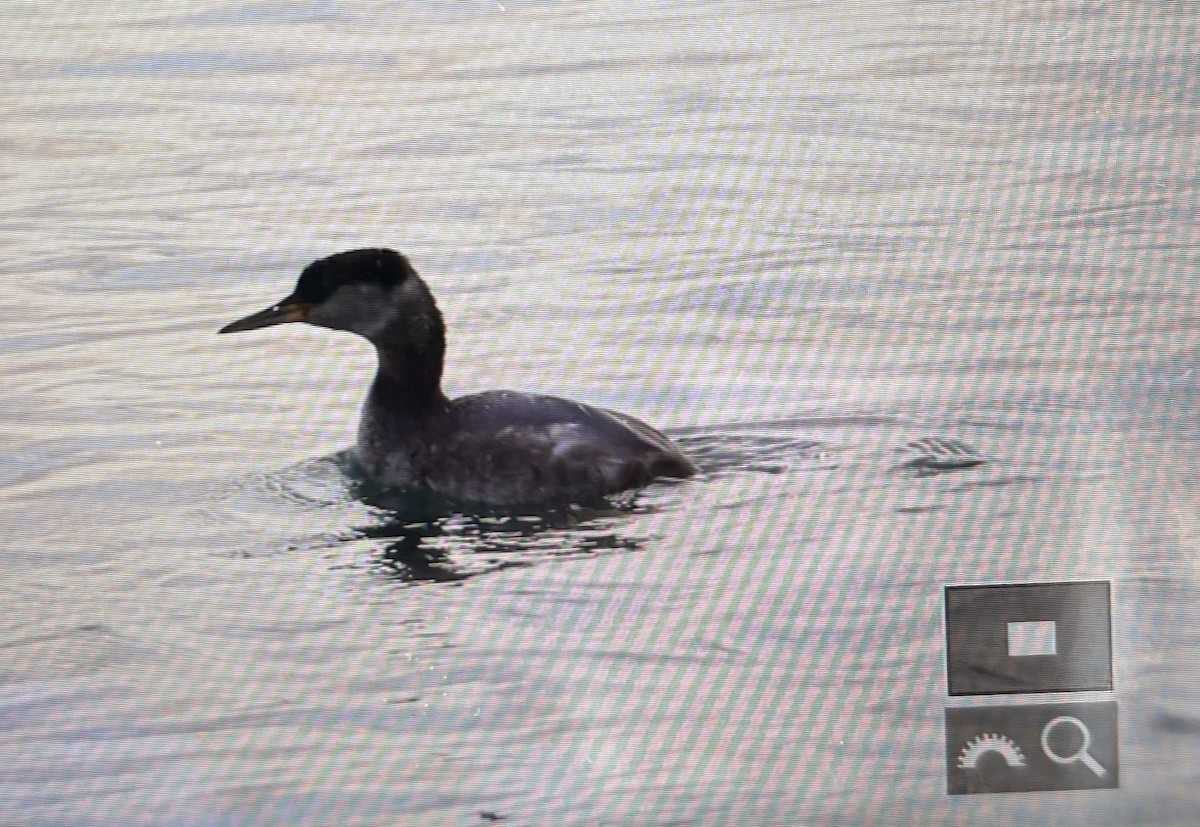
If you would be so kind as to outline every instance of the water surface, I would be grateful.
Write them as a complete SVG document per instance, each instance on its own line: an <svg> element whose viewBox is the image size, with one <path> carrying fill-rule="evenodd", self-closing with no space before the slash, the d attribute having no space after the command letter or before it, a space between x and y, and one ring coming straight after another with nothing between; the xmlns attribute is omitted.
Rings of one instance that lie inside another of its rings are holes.
<svg viewBox="0 0 1200 827"><path fill-rule="evenodd" d="M1196 12L1189 4L459 2L15 4L3 8L3 158L0 435L0 571L0 821L25 825L260 825L1193 824L1200 741L1197 586L1197 116ZM696 481L652 487L608 512L415 516L362 484L344 462L371 367L370 348L351 337L296 326L225 340L215 329L286 294L304 263L338 249L381 243L405 250L432 285L451 328L446 387L455 394L499 386L554 393L624 410L667 429L706 469ZM1080 579L1113 580L1116 695L1121 711L1121 790L948 798L944 778L941 588L950 583ZM987 461L944 469L921 459L940 443Z"/></svg>

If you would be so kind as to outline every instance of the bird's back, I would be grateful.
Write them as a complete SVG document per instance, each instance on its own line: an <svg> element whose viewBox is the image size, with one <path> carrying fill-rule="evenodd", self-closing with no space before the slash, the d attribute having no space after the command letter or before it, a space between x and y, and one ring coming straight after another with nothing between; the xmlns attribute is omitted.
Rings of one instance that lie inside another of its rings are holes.
<svg viewBox="0 0 1200 827"><path fill-rule="evenodd" d="M502 505L591 501L628 489L642 487L658 477L690 477L697 469L662 433L628 415L556 397L505 391L491 391L457 398L435 416L420 423L394 423L409 433L398 433L392 446L375 434L363 460L388 484L418 484L455 499ZM360 454L364 448L364 435L360 433Z"/></svg>

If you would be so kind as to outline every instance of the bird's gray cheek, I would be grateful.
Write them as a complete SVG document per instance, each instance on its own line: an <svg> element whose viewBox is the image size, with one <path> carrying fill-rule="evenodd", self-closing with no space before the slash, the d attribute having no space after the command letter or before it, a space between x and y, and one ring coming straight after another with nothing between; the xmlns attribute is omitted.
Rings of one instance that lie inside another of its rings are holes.
<svg viewBox="0 0 1200 827"><path fill-rule="evenodd" d="M337 329L338 326L326 308L322 306L318 306L311 309L306 320L311 324L322 327Z"/></svg>

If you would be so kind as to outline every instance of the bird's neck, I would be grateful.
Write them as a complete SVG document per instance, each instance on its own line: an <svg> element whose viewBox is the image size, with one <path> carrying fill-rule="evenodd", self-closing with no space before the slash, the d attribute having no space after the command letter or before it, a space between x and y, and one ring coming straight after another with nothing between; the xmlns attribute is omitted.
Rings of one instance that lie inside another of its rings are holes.
<svg viewBox="0 0 1200 827"><path fill-rule="evenodd" d="M371 402L399 416L418 416L443 406L447 400L440 387L445 349L444 333L439 318L435 327L419 340L413 340L411 329L399 331L387 330L383 335L373 338L378 358L378 367L369 398Z"/></svg>

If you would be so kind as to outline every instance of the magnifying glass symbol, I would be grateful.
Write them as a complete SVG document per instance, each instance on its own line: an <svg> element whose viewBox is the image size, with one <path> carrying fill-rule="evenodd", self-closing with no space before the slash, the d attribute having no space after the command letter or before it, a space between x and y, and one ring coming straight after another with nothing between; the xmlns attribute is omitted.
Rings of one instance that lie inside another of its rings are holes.
<svg viewBox="0 0 1200 827"><path fill-rule="evenodd" d="M1099 778L1103 778L1108 772L1089 752L1093 740L1089 728L1079 719L1072 716L1059 716L1049 721L1042 730L1040 742L1043 751L1049 759L1059 764L1066 765L1081 762ZM1058 754L1051 746L1049 741L1050 733L1059 725L1070 725L1077 729L1081 738L1081 744L1076 751L1066 756Z"/></svg>

